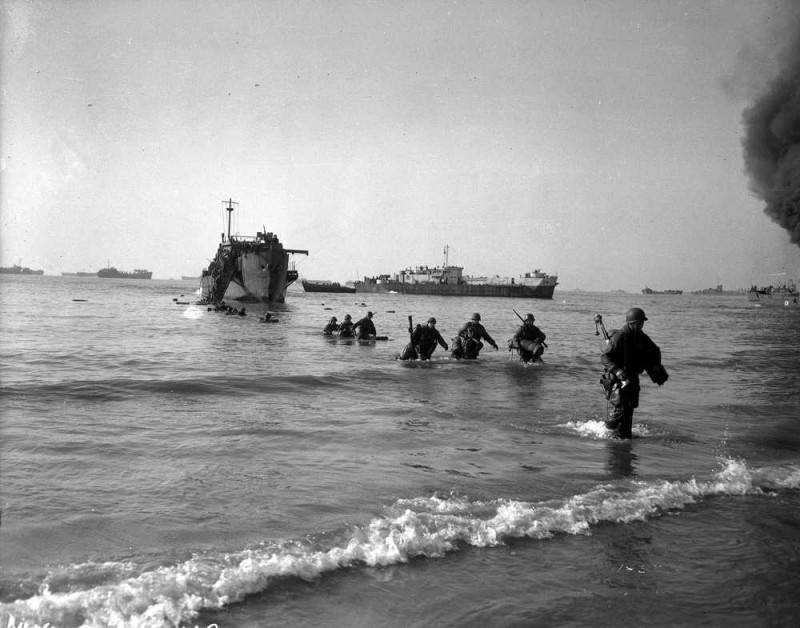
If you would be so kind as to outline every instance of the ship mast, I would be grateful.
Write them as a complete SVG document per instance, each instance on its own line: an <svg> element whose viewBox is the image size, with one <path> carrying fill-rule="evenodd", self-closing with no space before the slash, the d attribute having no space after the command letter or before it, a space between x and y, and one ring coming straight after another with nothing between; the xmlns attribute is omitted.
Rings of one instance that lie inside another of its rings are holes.
<svg viewBox="0 0 800 628"><path fill-rule="evenodd" d="M231 224L231 217L234 210L234 205L238 205L238 202L233 202L230 198L226 201L222 201L223 204L227 203L225 209L228 213L227 241L230 242Z"/></svg>
<svg viewBox="0 0 800 628"><path fill-rule="evenodd" d="M443 268L445 268L448 266L449 250L449 245L445 245L444 250L444 263Z"/></svg>

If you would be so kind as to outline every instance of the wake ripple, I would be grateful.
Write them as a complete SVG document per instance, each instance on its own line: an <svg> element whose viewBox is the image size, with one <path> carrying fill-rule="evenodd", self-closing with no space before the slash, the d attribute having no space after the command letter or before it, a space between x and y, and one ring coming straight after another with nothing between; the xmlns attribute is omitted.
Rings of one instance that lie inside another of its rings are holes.
<svg viewBox="0 0 800 628"><path fill-rule="evenodd" d="M5 398L31 398L41 401L54 398L81 400L116 400L155 394L215 395L279 393L290 393L314 391L321 388L340 387L348 382L349 378L336 375L321 376L305 375L291 375L278 377L222 376L175 379L114 378L88 381L78 380L48 384L31 383L22 385L5 386L0 390Z"/></svg>

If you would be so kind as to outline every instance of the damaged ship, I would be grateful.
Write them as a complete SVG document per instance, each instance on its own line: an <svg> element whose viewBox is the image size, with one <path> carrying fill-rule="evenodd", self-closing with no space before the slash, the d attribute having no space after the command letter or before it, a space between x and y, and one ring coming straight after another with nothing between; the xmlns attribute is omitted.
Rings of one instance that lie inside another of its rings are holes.
<svg viewBox="0 0 800 628"><path fill-rule="evenodd" d="M238 204L229 199L225 208L228 213L228 225L227 236L223 233L216 255L207 268L203 270L200 280L200 303L219 303L225 300L255 302L284 303L288 286L298 279L298 273L290 259L290 255L298 254L309 255L307 250L284 248L276 234L267 231L257 232L256 236L232 236L230 230L232 212Z"/></svg>

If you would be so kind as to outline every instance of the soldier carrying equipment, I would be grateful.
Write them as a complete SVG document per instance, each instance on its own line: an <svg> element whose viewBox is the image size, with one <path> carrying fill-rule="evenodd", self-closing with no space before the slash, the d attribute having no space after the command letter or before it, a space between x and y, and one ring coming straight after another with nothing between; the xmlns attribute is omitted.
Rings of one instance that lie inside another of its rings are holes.
<svg viewBox="0 0 800 628"><path fill-rule="evenodd" d="M638 406L640 388L639 375L646 370L653 383L661 385L667 381L668 373L661 363L661 350L642 330L647 317L641 308L633 307L626 312L626 324L620 329L608 333L599 314L595 314L596 336L602 331L604 339L601 358L605 370L600 380L609 403L608 417L605 422L607 428L615 431L620 438L628 439L632 437L632 422L634 410Z"/></svg>

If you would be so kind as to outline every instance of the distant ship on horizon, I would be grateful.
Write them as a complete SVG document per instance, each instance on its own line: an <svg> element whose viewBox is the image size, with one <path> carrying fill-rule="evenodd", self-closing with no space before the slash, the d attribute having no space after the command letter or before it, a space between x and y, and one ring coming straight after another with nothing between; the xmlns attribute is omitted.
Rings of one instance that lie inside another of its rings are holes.
<svg viewBox="0 0 800 628"><path fill-rule="evenodd" d="M24 267L20 265L16 265L9 267L0 267L0 274L6 274L29 275L43 275L45 271L41 270L34 270L28 267Z"/></svg>
<svg viewBox="0 0 800 628"><path fill-rule="evenodd" d="M781 283L774 283L769 285L763 286L752 285L747 292L747 301L762 304L776 304L786 306L800 304L800 292L794 280L785 280ZM785 275L785 273L777 273L777 275Z"/></svg>
<svg viewBox="0 0 800 628"><path fill-rule="evenodd" d="M356 291L355 287L340 284L340 283L327 280L312 280L302 279L301 284L306 292L339 293L355 293Z"/></svg>
<svg viewBox="0 0 800 628"><path fill-rule="evenodd" d="M110 266L99 270L96 274L97 276L103 278L113 278L136 279L151 279L152 275L152 272L144 269L136 269L131 272L121 271L112 266Z"/></svg>
<svg viewBox="0 0 800 628"><path fill-rule="evenodd" d="M380 275L376 277L365 277L363 281L353 282L357 292L393 292L401 294L452 296L497 297L552 299L555 288L558 284L558 275L550 275L539 269L525 273L517 277L485 276L472 276L463 274L463 267L448 265L449 246L444 247L444 265L435 267L421 266L405 269L393 275Z"/></svg>

